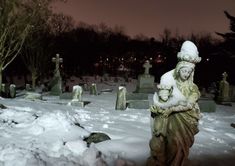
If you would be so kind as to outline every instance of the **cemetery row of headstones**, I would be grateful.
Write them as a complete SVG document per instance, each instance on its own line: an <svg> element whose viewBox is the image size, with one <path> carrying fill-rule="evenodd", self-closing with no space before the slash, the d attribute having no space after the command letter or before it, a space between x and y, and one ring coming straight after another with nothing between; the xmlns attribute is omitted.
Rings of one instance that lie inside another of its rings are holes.
<svg viewBox="0 0 235 166"><path fill-rule="evenodd" d="M118 89L115 110L124 110L127 108L147 109L149 108L148 94L156 92L154 81L154 76L150 75L149 70L152 66L148 60L143 64L144 73L138 76L138 79L136 89L134 93L127 93L125 86L120 86ZM49 84L50 94L52 95L56 95L60 96L60 99L71 99L70 104L79 106L84 107L84 103L81 99L81 97L83 90L88 91L90 90L90 95L98 95L96 84L92 83L89 88L88 83L84 83L82 86L76 85L73 87L73 91L71 94L70 92L64 93L62 91L62 79L60 73L59 66L63 61L62 57L61 59L58 53L52 60L55 64L54 76L53 77ZM225 104L231 101L235 101L235 87L230 85L227 81L228 74L224 71L223 78L219 84L218 94L216 97L216 102L219 104ZM207 112L211 112L215 111L216 107L215 101L209 98L207 98L202 95L202 97L199 101L199 104L203 110ZM1 96L6 97L14 98L16 95L16 87L14 84L8 85L2 84L2 89ZM25 98L34 99L42 99L42 95L38 94L28 93ZM32 91L30 84L26 84L26 91Z"/></svg>

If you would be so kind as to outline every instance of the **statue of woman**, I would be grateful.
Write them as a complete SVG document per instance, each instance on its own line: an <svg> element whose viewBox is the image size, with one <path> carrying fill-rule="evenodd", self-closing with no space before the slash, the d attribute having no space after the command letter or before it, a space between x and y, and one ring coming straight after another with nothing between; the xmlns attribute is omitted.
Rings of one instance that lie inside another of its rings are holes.
<svg viewBox="0 0 235 166"><path fill-rule="evenodd" d="M197 101L200 97L200 93L197 86L193 83L193 79L195 64L199 62L201 59L198 55L197 47L193 43L189 41L185 41L182 46L180 51L177 56L179 61L174 69L164 74L161 78L160 83L161 87L172 87L172 90L170 94L163 103L161 97L156 97L162 93L155 94L153 100L154 100L154 104L150 109L151 112L155 113L153 128L153 132L152 137L149 144L151 151L151 156L149 157L147 165L152 166L177 166L184 165L185 161L188 157L189 153L189 148L193 145L194 139L194 135L198 133L198 121L200 118L200 110ZM166 124L159 125L159 118L168 118L162 122Z"/></svg>

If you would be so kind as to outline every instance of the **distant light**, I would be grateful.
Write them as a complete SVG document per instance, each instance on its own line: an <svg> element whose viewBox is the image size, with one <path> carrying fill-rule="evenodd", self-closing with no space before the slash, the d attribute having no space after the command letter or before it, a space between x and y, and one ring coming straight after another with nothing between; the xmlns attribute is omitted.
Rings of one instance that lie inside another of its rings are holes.
<svg viewBox="0 0 235 166"><path fill-rule="evenodd" d="M209 61L211 59L207 58L206 61Z"/></svg>
<svg viewBox="0 0 235 166"><path fill-rule="evenodd" d="M151 60L154 58L150 57L150 61Z"/></svg>

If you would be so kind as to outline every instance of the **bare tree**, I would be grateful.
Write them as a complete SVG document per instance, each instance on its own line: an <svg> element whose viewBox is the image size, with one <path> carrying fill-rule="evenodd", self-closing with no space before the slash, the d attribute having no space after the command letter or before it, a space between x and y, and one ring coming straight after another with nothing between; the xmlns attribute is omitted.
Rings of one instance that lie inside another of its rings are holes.
<svg viewBox="0 0 235 166"><path fill-rule="evenodd" d="M14 60L19 53L25 40L30 28L30 24L27 23L28 19L32 16L30 14L26 14L25 9L25 7L23 1L17 0L0 0L0 23L1 21L0 28L0 91L1 93L2 77L2 73L7 66Z"/></svg>
<svg viewBox="0 0 235 166"><path fill-rule="evenodd" d="M46 67L47 53L45 46L47 42L47 40L45 40L46 36L46 32L49 30L47 22L48 19L52 14L48 7L50 1L46 0L42 0L38 1L32 1L27 7L28 12L30 13L34 12L35 13L33 19L30 20L32 27L25 41L22 52L21 57L28 70L30 71L31 75L32 84L32 88L35 89L36 81L40 74L40 71L43 71Z"/></svg>

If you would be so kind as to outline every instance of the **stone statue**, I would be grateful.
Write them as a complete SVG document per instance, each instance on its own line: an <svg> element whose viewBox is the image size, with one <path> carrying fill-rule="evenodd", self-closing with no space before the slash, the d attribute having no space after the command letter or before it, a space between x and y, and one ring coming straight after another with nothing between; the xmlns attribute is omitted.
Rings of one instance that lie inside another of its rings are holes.
<svg viewBox="0 0 235 166"><path fill-rule="evenodd" d="M183 165L188 157L189 153L189 148L193 145L194 139L194 135L199 132L198 127L198 122L200 118L200 110L197 101L200 97L200 93L197 86L193 83L193 79L195 64L200 62L202 60L198 55L197 47L193 43L189 41L185 41L182 46L180 51L177 55L179 61L174 69L166 73L161 77L160 81L160 85L158 86L158 90L154 95L153 99L154 105L150 107L151 114L154 119L153 125L152 136L149 145L150 145L151 155L147 161L147 165L151 166L160 165L158 166L172 165L176 166Z"/></svg>

